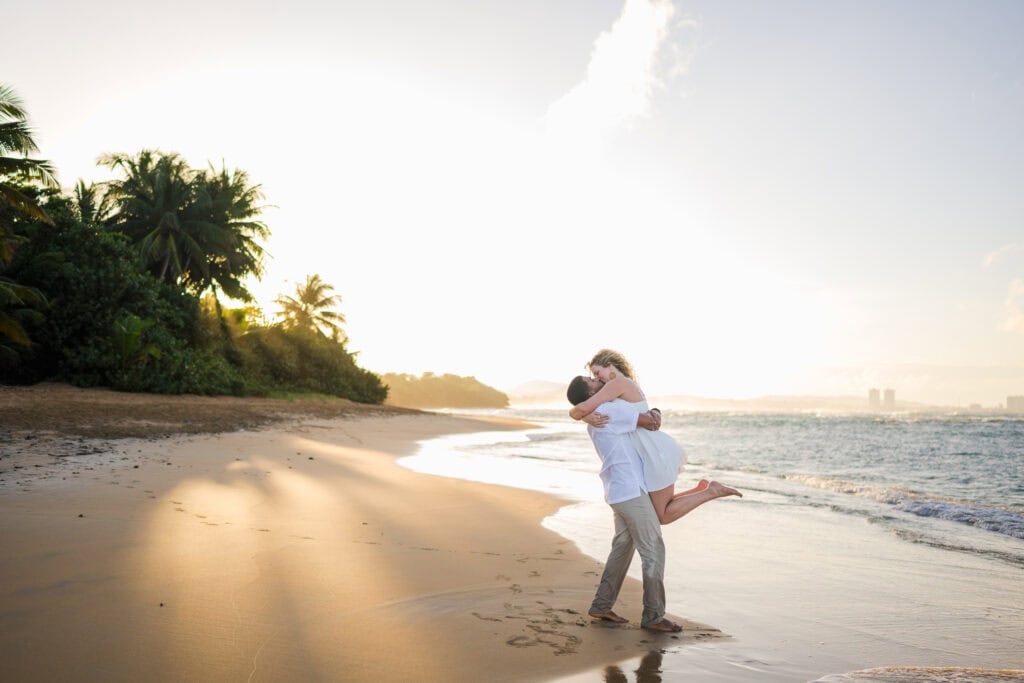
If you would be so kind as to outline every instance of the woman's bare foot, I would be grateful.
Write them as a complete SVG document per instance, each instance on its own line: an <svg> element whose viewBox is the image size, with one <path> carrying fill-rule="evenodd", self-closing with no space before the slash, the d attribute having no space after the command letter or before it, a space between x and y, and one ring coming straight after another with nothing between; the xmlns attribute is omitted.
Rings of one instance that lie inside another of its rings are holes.
<svg viewBox="0 0 1024 683"><path fill-rule="evenodd" d="M710 484L709 480L701 479L696 486L688 490L677 493L673 495L673 498L677 498L680 496L687 495L700 492L708 488Z"/></svg>
<svg viewBox="0 0 1024 683"><path fill-rule="evenodd" d="M724 485L716 481L711 481L708 487L708 491L711 493L713 498L722 497L733 495L740 497L742 497L742 493L730 487Z"/></svg>

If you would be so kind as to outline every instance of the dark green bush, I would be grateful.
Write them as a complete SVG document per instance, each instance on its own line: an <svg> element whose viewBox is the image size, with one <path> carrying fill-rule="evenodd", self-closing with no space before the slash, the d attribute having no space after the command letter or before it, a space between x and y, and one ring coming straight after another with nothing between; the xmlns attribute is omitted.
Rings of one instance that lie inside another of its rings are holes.
<svg viewBox="0 0 1024 683"><path fill-rule="evenodd" d="M341 343L315 332L298 329L287 330L279 326L252 329L237 340L245 372L257 384L285 391L306 391L331 395L367 403L382 403L388 391L377 375L357 366L353 357Z"/></svg>
<svg viewBox="0 0 1024 683"><path fill-rule="evenodd" d="M0 367L0 381L29 383L49 379L61 380L82 386L115 385L122 368L113 340L114 323L128 314L154 322L146 337L161 350L193 341L198 313L197 299L142 272L137 257L122 235L109 233L96 226L84 224L77 219L67 199L54 197L45 205L55 224L32 222L19 226L25 238L4 272L22 284L36 288L45 294L49 302L40 320L26 328L34 344L20 354L16 361ZM158 376L150 381L157 386L162 384Z"/></svg>
<svg viewBox="0 0 1024 683"><path fill-rule="evenodd" d="M137 251L123 234L80 220L71 200L50 192L44 205L54 224L0 216L17 227L15 253L10 263L0 263L0 277L41 292L38 310L16 311L32 344L28 347L6 344L0 358L0 383L31 383L54 379L82 386L107 386L128 392L261 395L276 391L321 393L368 403L383 403L388 391L377 375L358 367L342 341L332 340L316 331L255 326L246 317L246 309L222 312L212 298L201 306L199 298L177 286L163 282L146 272Z"/></svg>

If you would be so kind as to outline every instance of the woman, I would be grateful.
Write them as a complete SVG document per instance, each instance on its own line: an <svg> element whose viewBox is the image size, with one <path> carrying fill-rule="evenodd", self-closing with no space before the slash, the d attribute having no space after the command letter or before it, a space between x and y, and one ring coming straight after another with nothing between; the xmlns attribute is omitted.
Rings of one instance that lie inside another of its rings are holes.
<svg viewBox="0 0 1024 683"><path fill-rule="evenodd" d="M640 455L649 495L662 525L671 523L711 499L732 495L743 497L738 491L714 481L701 480L696 487L680 493L675 493L675 482L684 460L682 448L664 432L639 429L631 434L631 441ZM604 387L588 399L572 408L569 415L575 420L585 420L600 404L617 399L632 403L641 413L649 410L645 396L635 380L632 367L620 353L603 348L587 364L593 376L604 382Z"/></svg>

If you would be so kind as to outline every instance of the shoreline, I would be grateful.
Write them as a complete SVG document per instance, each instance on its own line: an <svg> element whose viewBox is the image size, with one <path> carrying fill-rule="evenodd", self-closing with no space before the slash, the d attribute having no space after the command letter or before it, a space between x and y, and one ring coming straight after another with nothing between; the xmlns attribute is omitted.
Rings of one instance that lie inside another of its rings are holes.
<svg viewBox="0 0 1024 683"><path fill-rule="evenodd" d="M805 681L993 681L1024 680L1019 651L1021 624L1012 617L1023 606L1018 567L983 553L963 553L954 545L934 541L964 530L957 522L930 517L911 517L923 536L904 536L887 506L858 503L858 498L780 483L770 475L736 471L728 475L740 479L744 499L726 499L663 528L667 550L666 590L671 611L725 629L732 638L705 645L670 647L617 664L616 671L664 675L664 680ZM521 439L492 434L493 440L444 438L424 447L414 466L417 471L489 481L502 480L580 500L544 520L545 527L556 531L596 561L603 561L612 531L606 505L591 493L596 472L582 464L592 458L591 445L574 433L572 425L542 425ZM725 470L696 463L683 480L723 477ZM586 673L557 679L558 683L595 683L608 674L596 668ZM890 678L910 666L916 679ZM540 413L522 411L522 415L544 420ZM630 575L640 577L634 562Z"/></svg>
<svg viewBox="0 0 1024 683"><path fill-rule="evenodd" d="M414 453L422 440L450 434L518 427L503 421L386 408L348 416L285 418L253 431L98 441L63 437L77 452L22 467L17 486L0 486L3 604L0 608L0 677L13 679L273 680L346 677L361 680L544 680L596 669L661 648L728 638L712 628L690 622L681 637L643 632L635 625L640 603L639 582L628 578L620 604L633 623L625 628L592 623L585 614L601 565L540 523L566 503L546 494L412 472L396 464L397 458ZM39 454L48 450L44 439L4 439L5 471L17 452Z"/></svg>

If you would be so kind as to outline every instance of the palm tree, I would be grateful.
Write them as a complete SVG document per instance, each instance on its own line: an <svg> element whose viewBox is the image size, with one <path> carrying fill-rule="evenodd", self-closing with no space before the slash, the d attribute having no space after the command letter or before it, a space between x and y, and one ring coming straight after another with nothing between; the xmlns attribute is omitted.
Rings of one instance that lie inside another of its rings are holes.
<svg viewBox="0 0 1024 683"><path fill-rule="evenodd" d="M282 307L280 314L284 319L284 327L314 331L325 335L324 330L329 331L332 338L344 341L345 337L339 326L345 322L344 315L332 309L341 303L341 295L331 295L334 290L333 286L324 283L318 274L308 275L304 284L296 286L296 297L282 295L274 301Z"/></svg>
<svg viewBox="0 0 1024 683"><path fill-rule="evenodd" d="M85 223L90 224L103 225L112 219L114 212L113 198L110 192L107 192L103 184L91 183L87 185L80 179L73 190L74 202L81 220Z"/></svg>
<svg viewBox="0 0 1024 683"><path fill-rule="evenodd" d="M251 184L248 174L238 169L231 173L224 165L219 172L212 166L206 171L195 172L179 155L144 149L135 156L116 154L103 156L98 163L123 173L123 178L110 182L105 197L112 197L117 210L109 221L112 227L125 233L136 244L144 264L163 281L180 285L197 295L212 292L228 359L236 363L240 361L223 314L218 294L218 288L232 298L248 302L254 299L242 281L248 276L262 274L264 251L259 241L269 236L269 228L258 219L263 198L260 186ZM80 202L79 206L92 210L93 202Z"/></svg>
<svg viewBox="0 0 1024 683"><path fill-rule="evenodd" d="M22 182L38 182L46 187L55 188L59 186L51 163L43 160L29 159L28 155L39 151L27 122L27 115L23 104L9 86L0 85L0 206L9 206L25 216L51 223L50 219L42 208L7 180L12 179ZM5 243L0 248L0 259L9 260L9 241L12 237L6 226L0 225L0 239Z"/></svg>
<svg viewBox="0 0 1024 683"><path fill-rule="evenodd" d="M199 294L209 289L212 295L224 345L225 356L232 364L241 365L241 357L236 348L218 296L218 288L231 298L246 302L251 302L254 298L242 281L247 275L262 276L264 251L259 241L269 236L269 228L257 218L263 208L260 204L264 197L259 186L251 184L247 173L241 170L229 171L223 165L218 173L211 164L209 171L198 172L193 180L194 204L191 208L196 217L196 226L201 228L201 245L205 254L204 261L198 268L189 268L187 264L182 278L186 287Z"/></svg>
<svg viewBox="0 0 1024 683"><path fill-rule="evenodd" d="M136 155L112 154L100 157L99 164L123 172L123 178L109 182L106 197L110 197L116 209L109 221L112 227L125 233L136 244L145 265L162 280L182 285L197 294L220 287L229 297L250 302L253 297L241 281L248 275L261 275L264 252L259 242L270 234L267 226L257 218L263 208L260 204L263 198L260 186L251 184L248 174L239 170L231 172L226 169L195 172L178 154L144 150Z"/></svg>
<svg viewBox="0 0 1024 683"><path fill-rule="evenodd" d="M10 87L0 84L0 209L8 208L25 217L53 224L48 215L34 200L23 193L15 183L37 182L46 187L58 188L53 166L48 161L29 159L27 155L39 151L27 122L27 115L23 104ZM20 321L31 312L31 307L45 304L45 298L38 290L20 285L9 278L0 277L0 341L7 340L19 345L28 346L30 341ZM12 227L0 220L0 268L12 259L17 238Z"/></svg>
<svg viewBox="0 0 1024 683"><path fill-rule="evenodd" d="M28 321L39 323L43 317L39 311L46 303L46 298L37 289L20 285L9 278L0 276L0 361L13 362L17 361L17 354L10 346L11 344L28 348L31 343L22 323Z"/></svg>
<svg viewBox="0 0 1024 683"><path fill-rule="evenodd" d="M193 172L179 155L162 153L154 150L144 150L134 157L124 154L107 154L99 159L98 164L124 172L124 178L110 182L108 188L117 211L112 220L112 227L125 233L137 246L144 264L160 279L172 283L177 282L192 264L205 265L205 254L196 237L202 230L189 210L193 203Z"/></svg>
<svg viewBox="0 0 1024 683"><path fill-rule="evenodd" d="M224 165L219 172L211 165L210 169L197 174L193 181L195 204L196 225L203 227L201 245L205 253L205 262L200 269L185 268L184 278L186 285L199 294L209 288L216 294L217 287L231 298L247 302L254 298L242 282L247 275L262 276L265 251L259 242L269 237L269 229L258 217L264 207L260 203L264 198L260 185L251 185L248 174L241 170L229 171Z"/></svg>

